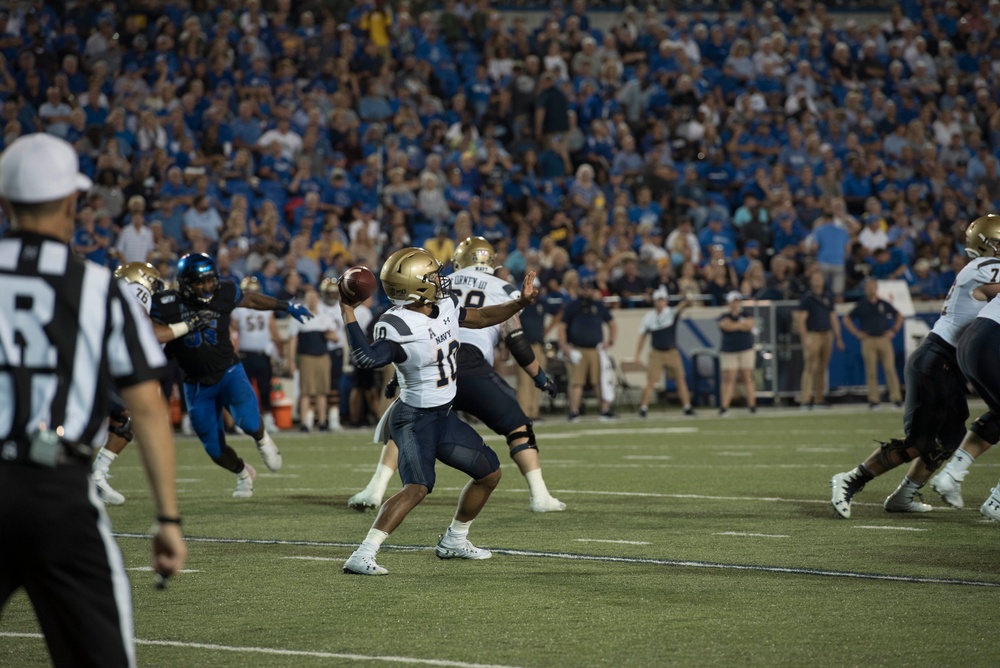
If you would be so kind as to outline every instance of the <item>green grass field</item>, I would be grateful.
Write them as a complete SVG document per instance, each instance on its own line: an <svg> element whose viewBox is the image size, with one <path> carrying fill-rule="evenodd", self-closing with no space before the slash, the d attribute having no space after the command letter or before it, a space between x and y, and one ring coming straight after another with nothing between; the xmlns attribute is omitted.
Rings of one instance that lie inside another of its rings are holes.
<svg viewBox="0 0 1000 668"><path fill-rule="evenodd" d="M496 551L493 560L478 562L439 561L432 548L450 520L463 476L439 465L438 488L388 540L378 559L391 575L372 579L341 574L341 564L367 532L374 515L350 511L345 500L365 485L379 455L367 431L320 436L278 435L286 466L279 474L267 474L247 436L233 443L260 471L253 500L232 500L233 476L212 465L195 440L179 439L179 488L190 552L187 569L163 591L154 590L150 572L132 571L140 665L165 667L419 665L442 666L910 666L997 666L1000 656L993 620L1000 595L1000 525L982 521L977 509L1000 475L1000 461L988 452L965 481L966 510L950 510L928 489L934 512L918 516L888 515L880 504L901 479L902 469L876 480L856 498L852 520L839 519L829 505L829 478L861 461L879 439L901 434L901 413L840 409L807 413L771 411L751 418L738 409L730 419L670 415L602 424L591 418L572 425L555 416L537 426L545 476L552 493L570 505L566 513L531 514L525 482L504 454L504 480L471 531L472 541ZM112 483L129 498L126 505L108 509L129 569L148 566L151 508L135 450L127 450L112 469ZM0 666L47 666L49 660L25 595L17 594L0 617ZM491 435L487 441L500 452L504 441Z"/></svg>

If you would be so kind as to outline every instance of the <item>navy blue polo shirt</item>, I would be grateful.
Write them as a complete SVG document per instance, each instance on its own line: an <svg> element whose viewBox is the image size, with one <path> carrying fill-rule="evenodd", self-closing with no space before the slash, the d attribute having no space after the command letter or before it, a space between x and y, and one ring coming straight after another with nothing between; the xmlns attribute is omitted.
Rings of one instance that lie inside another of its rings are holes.
<svg viewBox="0 0 1000 668"><path fill-rule="evenodd" d="M748 331L732 331L728 332L720 328L721 338L720 352L741 352L753 348L754 342L754 337L752 332ZM726 312L718 318L719 322L726 321L737 323L747 318L742 311L739 316L734 316L730 313Z"/></svg>
<svg viewBox="0 0 1000 668"><path fill-rule="evenodd" d="M865 299L857 303L848 316L856 323L861 331L871 336L881 336L895 325L897 311L889 302L879 299L874 303Z"/></svg>
<svg viewBox="0 0 1000 668"><path fill-rule="evenodd" d="M567 327L567 340L571 345L581 348L594 348L603 342L603 323L610 322L613 318L606 306L601 302L588 299L576 299L566 305L563 312L563 321Z"/></svg>
<svg viewBox="0 0 1000 668"><path fill-rule="evenodd" d="M832 292L824 291L820 296L810 291L802 296L798 310L807 312L806 329L810 332L825 332L831 330L831 317L834 311L834 298Z"/></svg>

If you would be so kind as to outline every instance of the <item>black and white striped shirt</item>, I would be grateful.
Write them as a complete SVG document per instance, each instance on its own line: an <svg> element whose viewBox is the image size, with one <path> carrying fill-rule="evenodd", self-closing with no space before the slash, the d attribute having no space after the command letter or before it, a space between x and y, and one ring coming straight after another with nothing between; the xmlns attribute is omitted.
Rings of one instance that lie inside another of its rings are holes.
<svg viewBox="0 0 1000 668"><path fill-rule="evenodd" d="M70 442L99 447L105 441L112 383L124 387L159 378L166 361L146 313L134 299L123 297L122 287L108 269L73 256L68 245L50 237L20 231L0 240L0 442L25 440L39 428L62 429L61 437Z"/></svg>

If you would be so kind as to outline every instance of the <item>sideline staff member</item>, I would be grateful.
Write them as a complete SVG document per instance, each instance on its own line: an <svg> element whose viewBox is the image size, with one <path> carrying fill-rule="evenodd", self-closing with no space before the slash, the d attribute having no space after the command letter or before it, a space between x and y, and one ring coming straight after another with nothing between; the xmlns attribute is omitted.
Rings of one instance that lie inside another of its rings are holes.
<svg viewBox="0 0 1000 668"><path fill-rule="evenodd" d="M819 271L814 271L810 278L810 290L802 296L799 307L794 313L797 319L797 327L803 347L803 370L801 378L801 389L800 406L805 409L812 409L817 401L828 408L829 404L824 398L828 370L835 339L838 350L844 350L839 321L835 312L835 302L833 293L826 288L823 274Z"/></svg>
<svg viewBox="0 0 1000 668"><path fill-rule="evenodd" d="M898 408L902 408L902 394L895 366L895 357L892 340L903 325L903 316L888 302L879 298L877 293L878 285L876 279L868 278L864 284L864 296L844 320L844 327L861 341L861 349L866 375L869 405L870 409L876 409L880 402L880 389L878 381L878 363L882 363L890 400Z"/></svg>
<svg viewBox="0 0 1000 668"><path fill-rule="evenodd" d="M683 300L674 308L668 306L669 294L664 285L653 292L654 310L647 312L640 326L640 335L637 345L635 359L639 360L648 334L651 340L651 347L647 364L647 382L643 391L638 415L644 419L648 414L648 404L657 383L662 379L665 370L669 371L675 382L678 395L683 407L683 415L694 415L691 403L689 390L687 386L683 361L676 347L676 328L682 313L691 303Z"/></svg>
<svg viewBox="0 0 1000 668"><path fill-rule="evenodd" d="M168 577L182 568L186 553L176 502L173 437L157 380L166 362L148 318L136 301L125 297L108 269L75 257L70 249L79 190L90 188L90 180L78 172L78 157L70 144L45 133L17 138L0 157L0 200L16 231L0 242L0 546L0 609L14 591L23 586L32 602L55 665L134 666L136 662L130 587L120 550L111 538L109 521L90 476L92 454L105 441L110 400L103 388L113 379L132 414L158 517L153 540L154 571Z"/></svg>
<svg viewBox="0 0 1000 668"><path fill-rule="evenodd" d="M592 279L582 281L579 299L570 302L564 307L559 334L560 346L566 359L570 361L569 421L578 420L584 387L588 381L600 398L601 420L614 418L609 402L600 395L600 360L598 349L604 340L603 324L607 324L609 332L605 348L613 347L617 334L617 324L602 300L601 294Z"/></svg>

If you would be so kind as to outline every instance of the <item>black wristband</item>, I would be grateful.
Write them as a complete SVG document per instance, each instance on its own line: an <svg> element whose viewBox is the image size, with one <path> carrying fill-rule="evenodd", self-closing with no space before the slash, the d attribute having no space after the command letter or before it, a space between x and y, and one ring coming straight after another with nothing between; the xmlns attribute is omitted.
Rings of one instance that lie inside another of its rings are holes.
<svg viewBox="0 0 1000 668"><path fill-rule="evenodd" d="M162 524L175 524L179 526L183 523L180 517L171 517L159 515L156 518L157 523Z"/></svg>
<svg viewBox="0 0 1000 668"><path fill-rule="evenodd" d="M276 300L276 304L273 310L278 311L288 311L290 304L290 302L286 300Z"/></svg>

